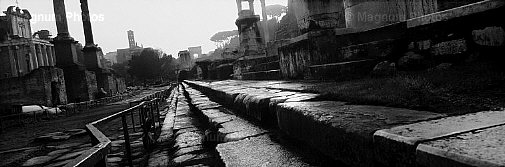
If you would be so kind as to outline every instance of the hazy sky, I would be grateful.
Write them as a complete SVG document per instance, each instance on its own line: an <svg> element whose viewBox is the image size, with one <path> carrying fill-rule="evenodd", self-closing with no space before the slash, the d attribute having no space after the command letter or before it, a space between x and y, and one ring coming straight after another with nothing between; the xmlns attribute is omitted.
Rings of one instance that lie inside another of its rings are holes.
<svg viewBox="0 0 505 167"><path fill-rule="evenodd" d="M161 49L169 54L177 55L178 51L187 49L192 46L202 46L205 53L216 48L213 42L209 40L211 36L217 32L225 30L233 30L237 29L235 21L238 16L235 0L89 0L90 13L92 17L92 23L95 43L102 47L105 53L121 48L128 48L128 43L126 30L131 30L135 31L135 37L137 42L145 47L152 47ZM20 8L29 10L32 15L32 32L44 29L50 30L53 36L57 36L52 0L18 0ZM82 43L84 43L84 37L80 13L81 13L79 0L65 0L70 33L71 36ZM0 0L0 10L5 11L8 6L15 5L16 0ZM266 0L267 5L276 4L287 5L287 0ZM259 14L259 0L256 0L256 10Z"/></svg>

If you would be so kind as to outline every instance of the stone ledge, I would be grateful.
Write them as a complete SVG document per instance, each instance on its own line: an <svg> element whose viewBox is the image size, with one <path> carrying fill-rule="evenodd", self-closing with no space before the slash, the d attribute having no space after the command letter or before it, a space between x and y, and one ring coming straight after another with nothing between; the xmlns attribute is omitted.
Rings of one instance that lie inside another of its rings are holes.
<svg viewBox="0 0 505 167"><path fill-rule="evenodd" d="M424 166L490 166L488 167L497 166L505 166L505 125L467 133L466 133L451 137L428 142L418 145L416 152L416 159L418 164Z"/></svg>
<svg viewBox="0 0 505 167"><path fill-rule="evenodd" d="M398 162L407 162L410 164L414 164L415 156L415 150L418 144L439 139L444 139L456 135L505 124L505 111L489 111L487 112L483 112L458 116L450 117L411 124L378 131L374 135L374 142L379 146L378 156L380 156L383 163L399 165Z"/></svg>
<svg viewBox="0 0 505 167"><path fill-rule="evenodd" d="M256 137L235 142L231 142L217 145L217 149L221 157L227 166L311 166L304 162L302 158L294 154L287 150L277 143L273 141L268 135L261 135L263 136Z"/></svg>
<svg viewBox="0 0 505 167"><path fill-rule="evenodd" d="M277 124L280 130L292 137L301 141L327 155L351 165L364 166L384 165L389 166L499 166L503 166L505 138L505 124L505 111L489 111L458 116L449 117L445 115L428 112L377 106L349 105L344 102L329 101L307 102L295 102L299 100L315 100L316 94L300 93L298 89L303 89L303 83L297 83L285 81L268 82L250 81L235 81L230 80L209 83L188 81L190 85L198 89L207 90L206 95L217 96L229 96L222 98L232 100L243 109L269 111L265 117L276 120L268 120ZM292 92L283 88L289 88L288 90L297 90ZM464 143L475 143L470 145ZM268 108L263 107L268 104Z"/></svg>
<svg viewBox="0 0 505 167"><path fill-rule="evenodd" d="M291 136L308 144L312 147L333 158L341 161L350 165L363 166L374 166L376 161L374 153L376 144L373 141L373 133L378 130L392 127L396 125L412 123L430 119L438 118L445 115L427 112L376 106L369 106L347 105L343 102L326 101L320 102L296 102L282 103L277 106L277 111L278 125L281 130Z"/></svg>
<svg viewBox="0 0 505 167"><path fill-rule="evenodd" d="M206 93L211 97L228 106L234 109L234 111L241 115L250 117L256 120L269 125L277 125L275 110L275 105L279 103L287 101L294 102L305 101L315 99L319 94L293 92L277 90L277 91L268 90L264 88L260 88L257 86L262 85L266 87L269 85L274 85L281 82L264 81L267 83L244 84L247 82L243 82L237 86L232 86L228 83L236 83L241 81L229 81L222 81L218 84L213 84L216 86L211 86L207 85L202 82L192 81L186 81L186 83L198 90Z"/></svg>
<svg viewBox="0 0 505 167"><path fill-rule="evenodd" d="M447 10L434 13L419 17L407 20L407 28L417 27L437 22L441 22L446 21L452 19L470 15L495 9L505 6L505 2L502 0L487 0L479 2ZM487 18L490 19L492 18Z"/></svg>

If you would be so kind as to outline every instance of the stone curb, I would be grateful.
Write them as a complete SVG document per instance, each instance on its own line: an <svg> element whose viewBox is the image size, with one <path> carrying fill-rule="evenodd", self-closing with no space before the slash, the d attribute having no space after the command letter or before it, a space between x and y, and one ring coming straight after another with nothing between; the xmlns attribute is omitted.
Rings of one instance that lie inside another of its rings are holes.
<svg viewBox="0 0 505 167"><path fill-rule="evenodd" d="M158 146L154 151L149 154L149 158L146 165L153 167L158 166L167 166L169 163L169 152L166 147L172 139L173 133L173 129L175 113L177 106L178 99L179 93L179 88L177 87L172 90L172 92L168 99L170 99L170 104L168 108L165 109L168 111L163 122L160 135L157 140Z"/></svg>
<svg viewBox="0 0 505 167"><path fill-rule="evenodd" d="M264 123L268 125L277 126L276 109L275 105L287 101L293 102L310 100L314 99L318 96L317 94L292 92L286 93L279 93L280 90L276 92L268 91L265 89L250 87L244 88L239 86L229 85L220 85L212 87L201 82L185 81L184 83L204 93L210 97L215 99L223 104L232 108L240 115L245 115L257 121Z"/></svg>
<svg viewBox="0 0 505 167"><path fill-rule="evenodd" d="M505 124L505 111L489 111L487 112L482 112L458 116L444 118L395 127L390 129L378 130L374 135L374 141L377 145L381 156L380 160L384 163L391 164L397 164L394 162L408 162L408 164L414 164L416 157L416 149L419 144L439 139L448 138L460 134L477 130L484 129L502 124Z"/></svg>
<svg viewBox="0 0 505 167"><path fill-rule="evenodd" d="M178 91L174 89L172 94L170 95L169 100L170 98L170 103L169 108L167 108L168 111L163 122L163 125L161 129L161 133L160 136L157 141L159 143L162 145L167 142L169 141L173 134L173 125L175 113L177 106L177 104L179 93Z"/></svg>
<svg viewBox="0 0 505 167"><path fill-rule="evenodd" d="M269 91L260 88L256 89L244 88L238 85L245 83L237 81L221 81L217 83L209 83L194 81L184 81L190 86L213 98L227 105L233 106L242 114L253 118L264 123L278 125L279 129L295 139L302 141L323 153L333 158L354 166L374 166L378 165L391 166L476 166L504 166L505 162L485 160L471 153L457 153L451 152L452 147L465 150L466 146L450 145L448 141L459 141L450 137L480 130L487 131L494 126L505 126L505 111L493 111L449 117L445 115L428 112L375 106L366 106L348 105L342 102L306 102L317 98L314 94L285 96L274 93L264 93ZM496 148L505 148L505 142L495 142L485 146ZM489 151L495 155L503 155L505 160L505 151L498 149ZM438 148L435 142L447 144L449 148ZM471 148L476 151L482 150L479 148ZM505 139L505 134L494 134L500 135ZM227 83L231 85L222 85Z"/></svg>
<svg viewBox="0 0 505 167"><path fill-rule="evenodd" d="M282 131L295 138L304 142L328 156L353 166L372 166L377 165L377 158L375 154L377 146L373 141L373 136L374 132L381 129L390 128L399 124L407 124L440 117L444 115L420 111L376 106L354 105L348 105L344 102L328 101L319 101L317 102L290 102L278 104L277 109L277 115L279 127Z"/></svg>

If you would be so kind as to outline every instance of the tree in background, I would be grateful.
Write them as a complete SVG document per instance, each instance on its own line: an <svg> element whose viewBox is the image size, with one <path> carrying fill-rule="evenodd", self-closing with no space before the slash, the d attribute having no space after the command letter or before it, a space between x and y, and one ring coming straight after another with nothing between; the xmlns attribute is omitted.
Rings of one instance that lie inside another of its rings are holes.
<svg viewBox="0 0 505 167"><path fill-rule="evenodd" d="M215 42L217 48L225 48L235 44L232 42L237 41L238 43L238 39L239 33L238 35L238 30L233 30L229 31L225 31L219 32L213 35L210 39L211 41Z"/></svg>
<svg viewBox="0 0 505 167"><path fill-rule="evenodd" d="M281 18L282 17L286 14L288 9L286 6L280 5L270 5L265 7L266 13L268 18L269 18L267 22L267 30L270 35L270 41L276 40L275 35L280 26L280 22ZM264 22L261 24L265 24Z"/></svg>
<svg viewBox="0 0 505 167"><path fill-rule="evenodd" d="M130 69L128 71L129 74L134 77L137 81L140 81L147 85L147 81L151 80L155 80L159 79L160 74L161 70L161 65L160 59L162 51L151 48L147 48L142 51L140 55L137 56L133 56L131 60L129 62Z"/></svg>
<svg viewBox="0 0 505 167"><path fill-rule="evenodd" d="M177 78L176 71L177 73L177 66L178 64L176 59L171 55L163 54L163 55L160 60L161 64L161 78L163 82L165 79L172 80L176 80Z"/></svg>
<svg viewBox="0 0 505 167"><path fill-rule="evenodd" d="M131 74L130 76L128 72L129 66L128 68L128 63L116 63L118 64L113 64L111 68L112 68L115 74L119 76L124 78L127 84L128 85L132 85L132 79Z"/></svg>
<svg viewBox="0 0 505 167"><path fill-rule="evenodd" d="M277 20L281 20L278 18L281 18L285 13L286 15L288 7L281 5L268 5L270 6L266 6L266 13L268 17L273 19L274 17Z"/></svg>

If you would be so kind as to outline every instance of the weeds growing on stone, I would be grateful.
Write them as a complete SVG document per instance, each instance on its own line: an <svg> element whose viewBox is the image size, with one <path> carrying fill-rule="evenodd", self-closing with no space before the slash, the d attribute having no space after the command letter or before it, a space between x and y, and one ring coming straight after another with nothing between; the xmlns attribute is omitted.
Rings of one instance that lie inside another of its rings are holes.
<svg viewBox="0 0 505 167"><path fill-rule="evenodd" d="M381 77L368 77L363 79L340 82L327 86L310 88L312 91L321 92L326 99L345 101L355 104L370 105L382 105L394 107L402 107L411 109L432 111L432 112L452 114L461 114L489 110L496 110L505 107L505 73L501 70L497 70L490 67L484 63L479 64L455 66L449 69L443 70L429 70L417 72L400 72L393 76Z"/></svg>

